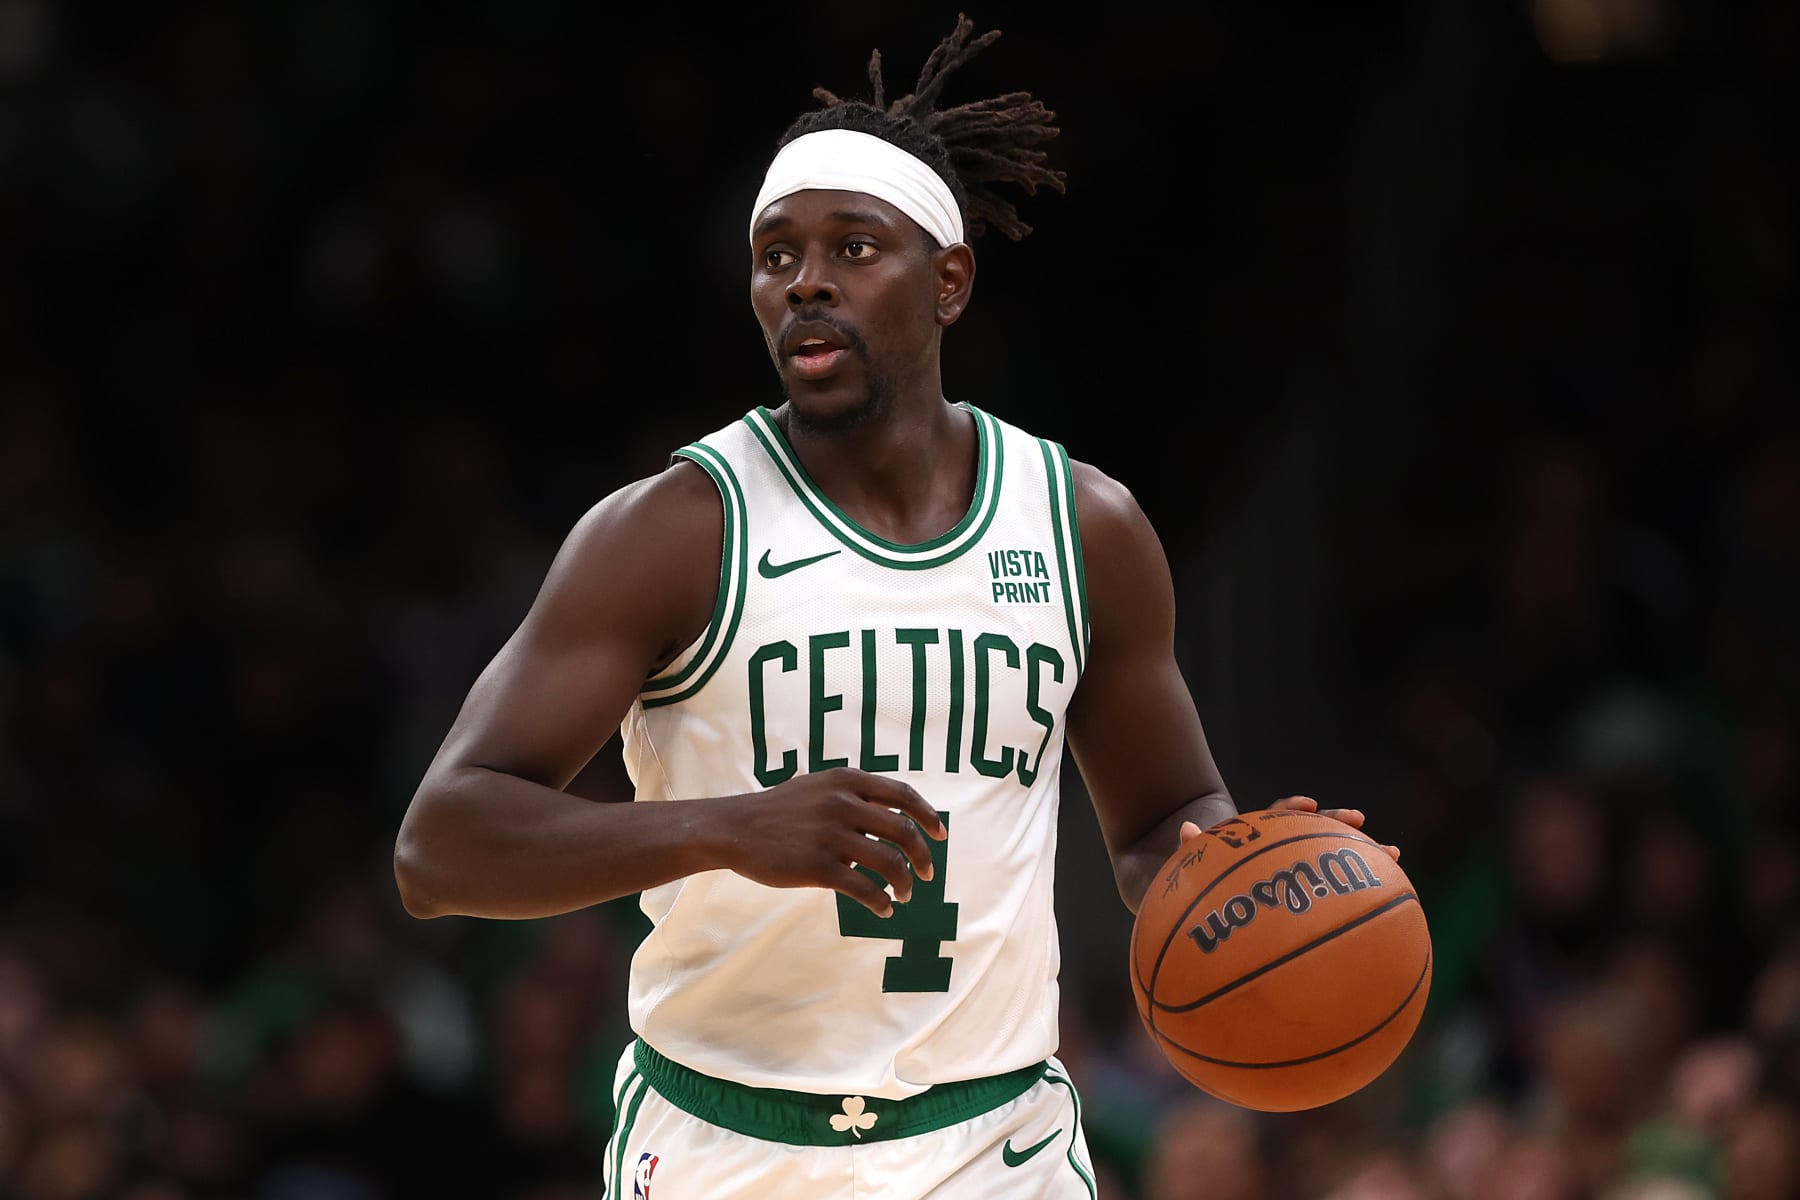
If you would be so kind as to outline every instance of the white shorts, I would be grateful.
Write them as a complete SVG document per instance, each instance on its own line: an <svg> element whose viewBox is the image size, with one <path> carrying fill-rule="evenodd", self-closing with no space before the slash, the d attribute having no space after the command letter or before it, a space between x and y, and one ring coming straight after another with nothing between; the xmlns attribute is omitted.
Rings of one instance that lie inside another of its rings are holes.
<svg viewBox="0 0 1800 1200"><path fill-rule="evenodd" d="M1082 1130L1078 1095L1057 1058L994 1078L941 1085L906 1101L756 1089L698 1074L667 1059L639 1040L621 1055L614 1086L615 1118L605 1166L607 1200L726 1200L737 1197L794 1200L1096 1200L1092 1163Z"/></svg>

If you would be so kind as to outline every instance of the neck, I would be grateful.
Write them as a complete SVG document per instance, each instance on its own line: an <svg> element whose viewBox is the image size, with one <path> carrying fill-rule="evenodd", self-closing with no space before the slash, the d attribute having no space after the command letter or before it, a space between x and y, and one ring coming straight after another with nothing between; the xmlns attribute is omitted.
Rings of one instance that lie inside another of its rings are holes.
<svg viewBox="0 0 1800 1200"><path fill-rule="evenodd" d="M848 428L819 430L794 419L787 404L772 415L816 486L867 531L901 544L915 544L945 533L961 519L972 502L979 444L971 415L937 396L914 402L897 397L869 419Z"/></svg>

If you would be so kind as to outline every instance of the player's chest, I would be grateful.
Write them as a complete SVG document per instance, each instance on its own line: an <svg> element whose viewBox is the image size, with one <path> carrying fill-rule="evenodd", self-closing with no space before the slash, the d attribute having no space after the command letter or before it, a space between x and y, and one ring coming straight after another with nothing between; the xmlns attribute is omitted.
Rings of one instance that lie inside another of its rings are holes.
<svg viewBox="0 0 1800 1200"><path fill-rule="evenodd" d="M926 573L886 571L849 561L820 568L811 585L747 588L744 618L726 665L758 779L767 787L796 773L845 765L886 773L929 771L985 777L1031 787L1062 724L1079 672L1068 611L1044 555L1027 547L993 547Z"/></svg>

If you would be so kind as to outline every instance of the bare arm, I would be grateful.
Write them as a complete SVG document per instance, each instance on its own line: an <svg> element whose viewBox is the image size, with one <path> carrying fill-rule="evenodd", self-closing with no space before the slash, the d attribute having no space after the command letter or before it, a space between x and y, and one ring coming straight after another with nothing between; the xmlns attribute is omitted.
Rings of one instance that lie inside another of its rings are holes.
<svg viewBox="0 0 1800 1200"><path fill-rule="evenodd" d="M1091 652L1070 710L1070 743L1094 803L1123 900L1135 914L1154 874L1182 842L1239 811L1217 770L1191 695L1174 654L1175 598L1168 562L1159 538L1129 491L1093 467L1071 461L1090 602ZM1360 829L1366 817L1357 809L1321 809L1312 797L1297 795L1280 798L1268 807L1318 812ZM1401 856L1397 846L1383 845L1393 858Z"/></svg>
<svg viewBox="0 0 1800 1200"><path fill-rule="evenodd" d="M884 915L892 909L885 892L849 865L857 860L886 876L901 901L911 894L909 864L929 878L930 855L915 819L940 835L934 811L909 786L851 771L802 776L764 794L764 803L743 806L727 796L641 804L597 804L563 790L616 730L646 677L675 657L706 626L718 585L723 519L718 492L697 466L681 463L609 496L581 519L563 544L528 615L477 681L410 803L395 844L395 877L408 912L421 917L458 914L515 919L553 915L644 890L698 871L727 867L771 886L822 886L842 891Z"/></svg>
<svg viewBox="0 0 1800 1200"><path fill-rule="evenodd" d="M1130 491L1089 465L1071 462L1088 588L1091 652L1069 710L1069 735L1076 762L1096 809L1122 899L1134 913L1153 875L1177 846L1184 821L1204 828L1238 812L1216 767L1194 703L1174 653L1175 603L1172 579L1162 544Z"/></svg>

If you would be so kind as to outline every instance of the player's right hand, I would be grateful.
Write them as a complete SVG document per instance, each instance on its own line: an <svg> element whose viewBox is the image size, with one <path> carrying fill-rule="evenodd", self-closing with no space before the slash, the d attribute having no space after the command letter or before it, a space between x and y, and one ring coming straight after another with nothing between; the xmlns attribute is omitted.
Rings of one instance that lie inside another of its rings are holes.
<svg viewBox="0 0 1800 1200"><path fill-rule="evenodd" d="M722 831L728 867L747 878L770 887L824 887L837 891L884 917L892 915L894 903L911 899L914 876L932 878L932 856L925 836L943 840L948 835L935 810L912 786L888 777L846 767L798 776L752 796L726 799L728 828ZM894 895L854 867L859 864L882 878Z"/></svg>

